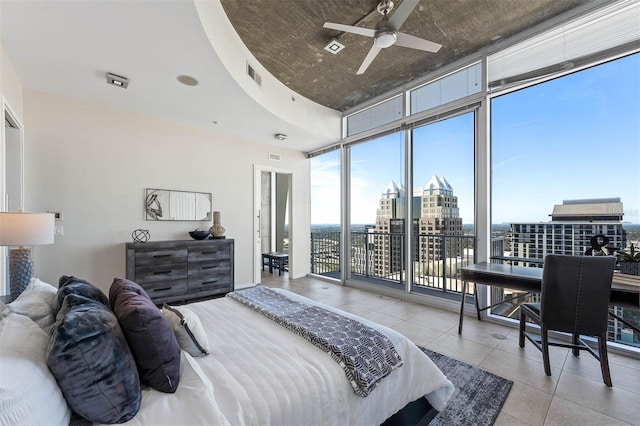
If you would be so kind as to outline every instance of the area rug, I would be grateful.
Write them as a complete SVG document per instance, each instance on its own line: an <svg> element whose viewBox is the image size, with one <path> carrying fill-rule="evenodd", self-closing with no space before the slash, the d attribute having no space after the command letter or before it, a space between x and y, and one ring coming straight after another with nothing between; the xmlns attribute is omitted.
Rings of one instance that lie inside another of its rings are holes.
<svg viewBox="0 0 640 426"><path fill-rule="evenodd" d="M421 348L434 362L454 385L456 390L446 408L437 415L429 424L430 426L461 425L470 426L493 425L511 389L514 382L442 354Z"/></svg>

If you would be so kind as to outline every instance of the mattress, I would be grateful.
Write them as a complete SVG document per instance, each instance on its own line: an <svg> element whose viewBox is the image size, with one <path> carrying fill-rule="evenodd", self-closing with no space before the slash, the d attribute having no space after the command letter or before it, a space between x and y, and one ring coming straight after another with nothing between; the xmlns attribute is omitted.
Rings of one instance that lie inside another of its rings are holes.
<svg viewBox="0 0 640 426"><path fill-rule="evenodd" d="M381 325L310 300L282 289L275 289L294 299L314 304L357 320L381 332L389 338L402 358L404 364L393 371L366 397L356 395L342 368L331 356L292 332L238 302L227 297L189 304L189 308L198 315L208 336L210 347L210 355L194 358L183 351L181 381L176 394L164 394L151 390L144 390L141 409L130 423L145 425L179 424L238 425L378 425L404 407L408 403L424 396L436 410L442 410L453 393L453 385L426 355L403 335Z"/></svg>

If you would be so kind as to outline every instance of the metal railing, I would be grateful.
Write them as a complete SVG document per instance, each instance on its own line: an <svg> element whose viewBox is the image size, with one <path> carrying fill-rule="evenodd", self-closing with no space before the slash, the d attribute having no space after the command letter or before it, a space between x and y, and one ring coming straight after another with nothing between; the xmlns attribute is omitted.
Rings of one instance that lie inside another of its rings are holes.
<svg viewBox="0 0 640 426"><path fill-rule="evenodd" d="M334 232L311 232L311 273L314 274L330 276L336 278L340 277L340 231Z"/></svg>
<svg viewBox="0 0 640 426"><path fill-rule="evenodd" d="M460 293L462 286L459 269L463 266L474 262L475 236L465 235L419 234L414 238L412 248L414 274L413 290L420 291L424 289L437 290L444 293ZM406 279L405 262L405 233L352 232L350 252L351 257L350 272L352 277L378 284L403 287ZM311 237L311 273L338 278L340 274L340 232L312 232Z"/></svg>

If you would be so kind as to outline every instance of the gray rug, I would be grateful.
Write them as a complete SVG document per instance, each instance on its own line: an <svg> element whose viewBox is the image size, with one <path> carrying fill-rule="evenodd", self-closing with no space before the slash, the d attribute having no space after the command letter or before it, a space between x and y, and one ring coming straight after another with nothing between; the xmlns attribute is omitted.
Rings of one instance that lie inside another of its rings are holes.
<svg viewBox="0 0 640 426"><path fill-rule="evenodd" d="M437 415L429 424L434 426L443 425L461 425L470 426L493 425L511 389L513 382L509 380L447 356L422 348L422 349L434 362L454 385L456 390L446 408Z"/></svg>

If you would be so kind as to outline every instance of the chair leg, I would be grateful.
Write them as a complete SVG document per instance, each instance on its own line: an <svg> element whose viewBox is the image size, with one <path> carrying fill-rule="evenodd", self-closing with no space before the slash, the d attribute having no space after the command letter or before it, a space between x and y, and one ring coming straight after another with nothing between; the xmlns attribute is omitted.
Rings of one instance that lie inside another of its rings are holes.
<svg viewBox="0 0 640 426"><path fill-rule="evenodd" d="M578 347L580 343L579 342L579 334L574 333L572 339L572 344L575 346L572 348L572 352L574 356L578 357L580 354L580 350Z"/></svg>
<svg viewBox="0 0 640 426"><path fill-rule="evenodd" d="M547 327L543 324L541 327L541 339L543 358L544 368L546 376L551 376L550 362L549 357L548 331Z"/></svg>
<svg viewBox="0 0 640 426"><path fill-rule="evenodd" d="M612 387L612 383L609 366L608 359L607 344L607 340L606 331L598 337L598 345L600 361L601 369L604 382L608 387Z"/></svg>
<svg viewBox="0 0 640 426"><path fill-rule="evenodd" d="M519 333L519 345L521 348L525 346L525 333L526 319L526 315L524 311L521 306L520 310L520 314Z"/></svg>

